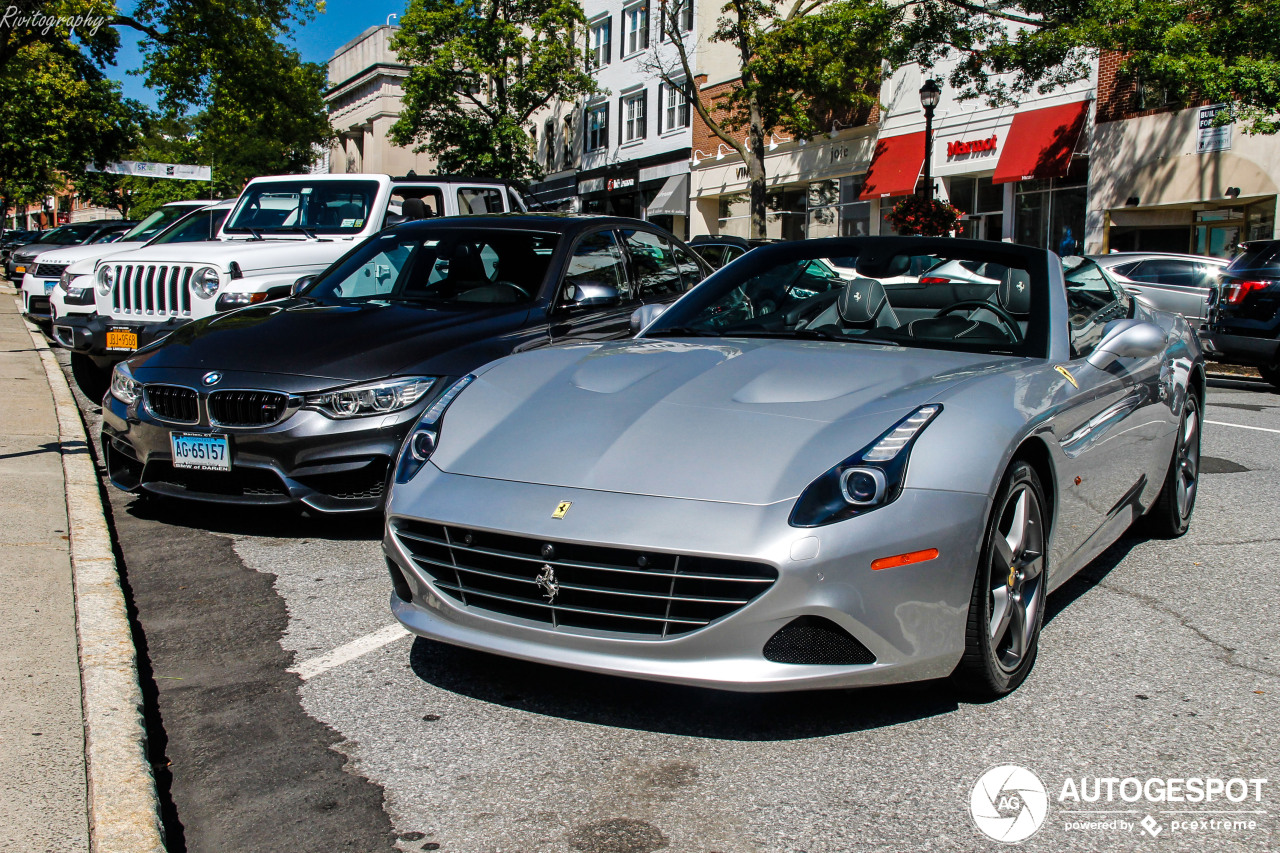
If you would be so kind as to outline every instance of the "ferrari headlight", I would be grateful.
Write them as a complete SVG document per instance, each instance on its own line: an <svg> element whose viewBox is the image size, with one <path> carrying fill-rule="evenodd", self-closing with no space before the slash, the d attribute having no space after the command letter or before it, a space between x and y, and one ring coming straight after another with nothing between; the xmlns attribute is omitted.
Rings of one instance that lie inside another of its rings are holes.
<svg viewBox="0 0 1280 853"><path fill-rule="evenodd" d="M201 267L194 271L190 280L192 290L199 296L203 298L209 298L217 291L220 284L220 277L218 271L211 267Z"/></svg>
<svg viewBox="0 0 1280 853"><path fill-rule="evenodd" d="M421 470L434 451L437 443L441 421L447 409L460 393L476 378L472 375L467 375L456 381L424 412L414 429L406 439L396 464L396 483L406 483Z"/></svg>
<svg viewBox="0 0 1280 853"><path fill-rule="evenodd" d="M370 415L390 413L408 408L419 401L435 383L435 377L408 377L344 388L306 396L306 405L336 419L346 419Z"/></svg>
<svg viewBox="0 0 1280 853"><path fill-rule="evenodd" d="M110 265L103 265L98 268L96 275L98 290L101 295L105 296L110 295L115 285L117 278L117 272L115 267Z"/></svg>
<svg viewBox="0 0 1280 853"><path fill-rule="evenodd" d="M110 395L126 405L131 405L137 401L142 392L142 385L133 378L128 368L124 362L120 362L113 368L110 387Z"/></svg>
<svg viewBox="0 0 1280 853"><path fill-rule="evenodd" d="M901 494L911 447L920 434L942 409L941 404L930 404L919 408L882 434L872 443L826 472L806 488L797 501L788 521L796 527L817 527L851 518L890 503Z"/></svg>

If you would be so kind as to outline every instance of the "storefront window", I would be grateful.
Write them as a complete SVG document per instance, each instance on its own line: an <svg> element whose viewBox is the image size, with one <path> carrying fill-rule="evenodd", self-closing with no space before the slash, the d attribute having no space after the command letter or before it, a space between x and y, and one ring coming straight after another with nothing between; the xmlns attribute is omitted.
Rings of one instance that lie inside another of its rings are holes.
<svg viewBox="0 0 1280 853"><path fill-rule="evenodd" d="M1081 254L1083 247L1087 193L1083 176L1072 175L1064 179L1039 179L1019 182L1016 187L1014 233L1016 242L1051 250L1063 256Z"/></svg>
<svg viewBox="0 0 1280 853"><path fill-rule="evenodd" d="M947 186L950 202L966 215L957 231L957 236L998 241L1003 238L1003 185L994 185L989 177L959 177L948 179Z"/></svg>

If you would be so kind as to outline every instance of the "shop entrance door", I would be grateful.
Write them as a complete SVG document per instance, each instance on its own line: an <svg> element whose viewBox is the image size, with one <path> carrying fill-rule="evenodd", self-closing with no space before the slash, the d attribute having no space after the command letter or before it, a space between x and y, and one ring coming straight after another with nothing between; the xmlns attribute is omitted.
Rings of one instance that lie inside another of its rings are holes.
<svg viewBox="0 0 1280 853"><path fill-rule="evenodd" d="M1240 223L1229 224L1197 225L1196 232L1196 253L1216 257L1228 257L1233 254L1236 246L1240 241Z"/></svg>

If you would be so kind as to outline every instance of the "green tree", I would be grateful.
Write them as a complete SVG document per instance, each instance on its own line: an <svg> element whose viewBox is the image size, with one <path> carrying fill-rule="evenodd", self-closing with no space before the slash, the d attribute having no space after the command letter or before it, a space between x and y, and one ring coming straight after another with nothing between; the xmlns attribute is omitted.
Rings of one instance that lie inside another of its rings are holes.
<svg viewBox="0 0 1280 853"><path fill-rule="evenodd" d="M764 238L766 226L766 137L774 128L800 139L810 139L837 119L847 123L866 116L878 100L882 63L900 13L881 0L786 0L728 0L710 39L732 46L738 71L735 87L708 106L698 95L695 63L678 27L689 0L662 0L664 37L650 54L649 64L667 84L680 89L711 132L743 159L747 169L751 235ZM666 40L674 45L674 59L667 59Z"/></svg>
<svg viewBox="0 0 1280 853"><path fill-rule="evenodd" d="M585 56L577 41L586 20L576 0L411 0L393 45L410 70L404 85L404 108L390 135L393 142L433 154L442 173L472 172L495 178L525 179L542 175L527 129L532 116L554 100L571 101L599 90L585 67Z"/></svg>
<svg viewBox="0 0 1280 853"><path fill-rule="evenodd" d="M54 45L33 41L11 56L0 76L0 196L5 204L34 204L65 185L65 175L82 172L86 162L102 163L116 158L137 140L144 111L140 104L121 98L118 85L106 79L82 54L60 50Z"/></svg>

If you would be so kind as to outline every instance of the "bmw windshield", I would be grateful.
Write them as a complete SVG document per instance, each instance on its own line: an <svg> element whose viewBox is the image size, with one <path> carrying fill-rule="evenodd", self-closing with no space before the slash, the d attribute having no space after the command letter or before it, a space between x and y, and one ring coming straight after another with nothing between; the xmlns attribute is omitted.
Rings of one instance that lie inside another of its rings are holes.
<svg viewBox="0 0 1280 853"><path fill-rule="evenodd" d="M1048 272L1042 258L1024 248L956 239L835 238L769 246L754 250L744 262L731 264L711 277L661 315L645 332L644 337L770 337L958 350L996 354L1042 357L1047 353L1049 330Z"/></svg>
<svg viewBox="0 0 1280 853"><path fill-rule="evenodd" d="M306 296L328 304L357 301L407 301L459 306L527 303L536 298L547 275L559 235L511 229L441 228L385 233L370 240L333 267L306 292Z"/></svg>
<svg viewBox="0 0 1280 853"><path fill-rule="evenodd" d="M353 235L362 231L374 212L372 208L378 192L378 183L366 180L344 180L312 181L295 179L254 183L245 190L225 226L225 232L250 236L297 234Z"/></svg>

